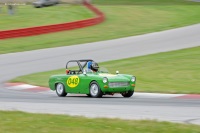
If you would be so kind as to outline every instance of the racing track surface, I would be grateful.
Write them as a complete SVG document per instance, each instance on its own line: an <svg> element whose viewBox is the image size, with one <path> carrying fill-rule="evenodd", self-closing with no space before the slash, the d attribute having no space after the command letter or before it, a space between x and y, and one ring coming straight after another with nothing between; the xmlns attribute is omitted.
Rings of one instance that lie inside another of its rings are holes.
<svg viewBox="0 0 200 133"><path fill-rule="evenodd" d="M83 96L72 95L68 97L62 98L57 97L55 94L42 94L27 92L14 91L5 89L3 83L12 78L22 75L43 71L51 70L65 67L65 63L69 60L74 59L78 59L91 58L98 62L106 61L125 58L150 54L198 46L200 46L200 24L191 26L155 33L106 41L85 44L79 45L47 49L24 52L7 54L0 55L0 110L20 110L29 112L52 113L60 114L81 115L92 117L116 117L126 119L155 119L175 122L179 122L200 124L200 99L187 99L142 97L137 96L130 98L123 98L118 95L104 97L100 99L90 98Z"/></svg>

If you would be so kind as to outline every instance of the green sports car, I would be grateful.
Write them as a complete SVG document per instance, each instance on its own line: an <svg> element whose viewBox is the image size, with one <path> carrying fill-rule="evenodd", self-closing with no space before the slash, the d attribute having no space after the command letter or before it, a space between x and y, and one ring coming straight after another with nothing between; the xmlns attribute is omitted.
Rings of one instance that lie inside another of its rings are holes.
<svg viewBox="0 0 200 133"><path fill-rule="evenodd" d="M117 72L116 70L116 74L112 74L108 73L107 69L103 68L99 68L98 64L92 60L90 59L86 59L82 60L72 60L66 63L66 74L54 75L50 77L49 82L49 86L51 90L55 90L57 94L59 97L63 97L67 95L67 93L86 94L91 97L101 97L104 95L112 95L115 93L120 93L124 97L130 97L133 95L136 81L136 77L132 75L123 74L119 74L118 70Z"/></svg>

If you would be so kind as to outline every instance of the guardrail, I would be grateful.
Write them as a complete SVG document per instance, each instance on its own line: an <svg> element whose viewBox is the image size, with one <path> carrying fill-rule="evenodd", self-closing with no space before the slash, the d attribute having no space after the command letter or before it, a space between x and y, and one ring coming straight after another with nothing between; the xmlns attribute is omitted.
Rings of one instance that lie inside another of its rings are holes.
<svg viewBox="0 0 200 133"><path fill-rule="evenodd" d="M69 22L60 24L56 24L41 26L26 28L10 30L0 31L0 39L5 39L12 38L23 37L37 35L49 33L56 32L60 31L69 30L86 27L89 26L95 25L104 21L105 19L105 17L103 13L95 7L89 3L85 2L83 4L89 9L94 12L97 16L95 18L91 18L89 19L72 22Z"/></svg>

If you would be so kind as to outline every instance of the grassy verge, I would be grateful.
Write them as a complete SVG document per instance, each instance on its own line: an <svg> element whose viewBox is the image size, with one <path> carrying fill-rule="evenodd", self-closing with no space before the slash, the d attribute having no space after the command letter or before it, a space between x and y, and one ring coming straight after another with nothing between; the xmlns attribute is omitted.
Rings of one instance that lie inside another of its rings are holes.
<svg viewBox="0 0 200 133"><path fill-rule="evenodd" d="M57 132L62 133L114 133L168 133L178 133L176 132L185 133L199 133L200 129L200 126L194 125L177 124L166 122L162 122L142 120L138 121L130 120L110 119L102 118L94 119L90 119L82 117L72 117L64 115L37 114L32 114L20 112L8 112L0 111L0 115L1 117L0 122L0 126L1 132L6 133L25 133L32 132L49 133L53 133Z"/></svg>
<svg viewBox="0 0 200 133"><path fill-rule="evenodd" d="M94 3L104 5L190 5L188 4L192 5L199 4L188 0L161 0L163 1L157 0L122 0L124 1L120 0L93 0Z"/></svg>
<svg viewBox="0 0 200 133"><path fill-rule="evenodd" d="M8 15L7 12L6 6L2 6L2 10L0 14L0 20L1 18L0 25L0 30L6 30L20 28L24 28L28 27L45 25L61 23L70 22L74 21L79 20L90 18L94 16L95 15L86 8L82 6L74 5L63 5L51 6L43 8L34 8L34 7L30 5L26 5L24 6L17 6L15 10L15 15Z"/></svg>
<svg viewBox="0 0 200 133"><path fill-rule="evenodd" d="M120 73L124 73L136 75L137 81L136 91L154 92L171 93L196 93L200 94L200 88L199 90L200 83L199 81L200 77L200 73L199 69L200 63L199 61L200 57L199 50L200 52L200 47L196 47L194 48L186 49L175 51L155 54L144 56L119 60L112 61L110 62L100 63L100 66L106 67L112 73L119 69ZM16 78L11 82L25 82L31 84L39 85L44 86L48 86L48 79L51 75L56 74L65 73L65 69L58 70L33 74Z"/></svg>
<svg viewBox="0 0 200 133"><path fill-rule="evenodd" d="M157 1L161 5L130 5L99 5L98 8L103 11L106 15L106 20L104 23L94 26L86 28L74 30L42 35L22 38L10 39L0 41L0 54L12 52L24 51L45 48L64 46L98 41L124 37L142 34L164 30L194 24L200 22L200 10L199 5L186 5L182 4L178 5L177 4L173 5L162 5L162 1ZM74 15L76 14L70 14L69 16ZM185 4L184 0L178 0L184 2ZM147 1L149 0L142 0Z"/></svg>

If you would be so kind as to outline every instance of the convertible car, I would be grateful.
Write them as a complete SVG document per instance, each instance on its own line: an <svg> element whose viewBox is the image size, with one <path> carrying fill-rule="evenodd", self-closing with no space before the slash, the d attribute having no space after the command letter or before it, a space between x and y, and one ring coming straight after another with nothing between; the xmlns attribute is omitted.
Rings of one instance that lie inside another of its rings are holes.
<svg viewBox="0 0 200 133"><path fill-rule="evenodd" d="M116 70L116 74L110 74L106 68L100 68L97 63L90 59L85 59L83 60L71 60L67 62L66 67L66 74L54 75L51 76L49 80L49 86L51 90L55 90L58 96L61 97L65 97L68 93L85 94L91 97L101 97L104 95L112 95L115 93L119 93L124 97L130 97L133 95L136 82L136 77L132 75L123 74L119 74L118 70L117 72Z"/></svg>

